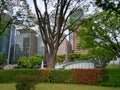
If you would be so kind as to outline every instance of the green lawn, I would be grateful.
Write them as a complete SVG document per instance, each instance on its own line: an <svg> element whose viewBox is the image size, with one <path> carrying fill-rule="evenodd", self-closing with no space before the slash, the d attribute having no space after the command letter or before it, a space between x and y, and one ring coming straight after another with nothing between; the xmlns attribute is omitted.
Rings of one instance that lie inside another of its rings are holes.
<svg viewBox="0 0 120 90"><path fill-rule="evenodd" d="M36 90L120 90L120 88L106 87L94 86L86 85L72 84L56 84L44 83L40 83L36 86ZM0 84L0 90L17 90L15 88L15 84Z"/></svg>

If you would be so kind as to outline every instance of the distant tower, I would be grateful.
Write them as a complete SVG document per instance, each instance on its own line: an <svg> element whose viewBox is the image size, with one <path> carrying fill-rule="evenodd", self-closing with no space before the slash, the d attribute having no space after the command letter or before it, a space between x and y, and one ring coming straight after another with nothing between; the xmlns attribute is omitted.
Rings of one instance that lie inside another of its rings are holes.
<svg viewBox="0 0 120 90"><path fill-rule="evenodd" d="M72 46L72 51L73 53L77 53L86 54L87 52L87 50L79 50L78 47L79 40L80 40L76 33L77 32L73 32L70 36L70 42ZM84 14L82 9L80 9L76 11L71 17L73 20L82 19L84 16ZM77 30L80 30L80 26L79 29Z"/></svg>
<svg viewBox="0 0 120 90"><path fill-rule="evenodd" d="M13 25L11 26L12 30L6 29L6 36L2 37L0 40L0 52L2 52L2 54L6 57L7 61L7 64L11 64L13 59L14 48L14 44L15 30L15 26Z"/></svg>
<svg viewBox="0 0 120 90"><path fill-rule="evenodd" d="M19 34L15 36L15 45L14 50L15 48L14 53L14 63L17 63L20 57L24 56L29 57L37 54L37 38L36 34L27 33L23 34L24 33L20 34Z"/></svg>
<svg viewBox="0 0 120 90"><path fill-rule="evenodd" d="M73 53L74 53L87 54L87 50L78 49L78 44L80 39L74 31L73 36Z"/></svg>

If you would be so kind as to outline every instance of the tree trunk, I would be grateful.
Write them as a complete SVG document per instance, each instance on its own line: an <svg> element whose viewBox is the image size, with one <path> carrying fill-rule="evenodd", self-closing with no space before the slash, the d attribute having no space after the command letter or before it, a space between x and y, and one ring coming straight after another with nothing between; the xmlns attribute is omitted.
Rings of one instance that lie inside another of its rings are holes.
<svg viewBox="0 0 120 90"><path fill-rule="evenodd" d="M58 51L54 50L51 50L54 52L48 53L50 52L45 52L45 58L44 58L47 65L47 68L54 68L56 61L56 52Z"/></svg>

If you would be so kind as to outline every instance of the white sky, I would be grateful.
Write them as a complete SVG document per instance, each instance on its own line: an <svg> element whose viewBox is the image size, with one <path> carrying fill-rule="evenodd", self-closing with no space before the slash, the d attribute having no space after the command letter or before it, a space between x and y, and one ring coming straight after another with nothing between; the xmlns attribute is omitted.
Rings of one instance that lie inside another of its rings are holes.
<svg viewBox="0 0 120 90"><path fill-rule="evenodd" d="M30 6L33 13L35 13L35 10L33 0L27 0L27 1ZM40 8L41 11L44 11L43 2L42 4L41 0L36 0L39 8ZM91 4L88 10L90 11L85 13L88 15L91 14L93 14L93 13L95 9L95 7L94 9L92 5ZM86 3L88 3L93 0L87 0Z"/></svg>
<svg viewBox="0 0 120 90"><path fill-rule="evenodd" d="M30 4L30 7L34 13L35 11L33 1L34 0L27 0L28 4Z"/></svg>
<svg viewBox="0 0 120 90"><path fill-rule="evenodd" d="M33 12L34 14L35 12L35 10L33 0L27 0L28 4L29 4L31 9ZM41 0L37 0L37 3L40 9L43 10L45 9L43 8Z"/></svg>

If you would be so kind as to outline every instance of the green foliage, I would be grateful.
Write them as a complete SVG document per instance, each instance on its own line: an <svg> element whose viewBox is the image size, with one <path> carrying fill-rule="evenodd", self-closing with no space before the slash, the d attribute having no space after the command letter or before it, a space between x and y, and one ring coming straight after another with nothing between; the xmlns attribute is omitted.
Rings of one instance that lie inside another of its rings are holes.
<svg viewBox="0 0 120 90"><path fill-rule="evenodd" d="M96 4L98 7L102 7L102 9L108 11L112 12L116 12L116 13L120 14L120 1L118 0L96 0Z"/></svg>
<svg viewBox="0 0 120 90"><path fill-rule="evenodd" d="M37 55L29 57L29 62L30 60L31 67L33 67L37 66L41 64L43 58L41 57L43 56Z"/></svg>
<svg viewBox="0 0 120 90"><path fill-rule="evenodd" d="M73 61L85 60L89 60L94 59L94 56L91 54L78 54L70 53L72 54L68 54L69 60L75 62ZM65 58L65 55L57 55L57 59L56 57L57 62L64 62Z"/></svg>
<svg viewBox="0 0 120 90"><path fill-rule="evenodd" d="M92 35L94 34L89 27L90 25L91 27L90 23L88 23L85 25L89 28L83 27L81 28L79 32L77 32L77 36L80 37L79 44L78 45L78 49L84 49L96 46L94 44L95 37Z"/></svg>
<svg viewBox="0 0 120 90"><path fill-rule="evenodd" d="M4 28L5 26L5 23L0 23L0 31L1 33ZM0 39L3 35L3 32L0 36Z"/></svg>
<svg viewBox="0 0 120 90"><path fill-rule="evenodd" d="M0 65L5 65L6 61L6 59L2 54L0 51Z"/></svg>
<svg viewBox="0 0 120 90"><path fill-rule="evenodd" d="M38 71L34 69L15 69L11 70L0 70L0 83L15 83L16 81L16 77L20 75L23 75L24 77L24 74L28 74L33 76L37 76L38 75Z"/></svg>
<svg viewBox="0 0 120 90"><path fill-rule="evenodd" d="M50 81L53 83L76 83L76 80L74 75L72 71L70 70L53 70L51 73Z"/></svg>
<svg viewBox="0 0 120 90"><path fill-rule="evenodd" d="M70 61L74 61L85 60L89 60L93 59L93 55L87 54L76 54L72 53L74 54L69 54L69 57Z"/></svg>
<svg viewBox="0 0 120 90"><path fill-rule="evenodd" d="M120 69L104 69L103 71L103 75L102 76L104 77L101 77L100 82L101 80L100 85L104 86L115 87L120 87L120 78L119 80L120 74Z"/></svg>
<svg viewBox="0 0 120 90"><path fill-rule="evenodd" d="M79 69L65 70L61 70L45 69L38 69L40 70L34 69L17 69L13 70L0 70L0 83L16 83L16 78L20 76L21 77L23 77L17 81L17 83L21 82L26 83L33 82L35 81L34 85L36 83L36 79L37 77L37 82L44 82L61 83L76 83L83 84L98 85L98 84L103 86L116 87L120 87L120 79L119 81L120 73L120 69L106 69L100 70L102 69ZM28 76L25 75L27 74ZM32 76L34 77L31 77Z"/></svg>
<svg viewBox="0 0 120 90"><path fill-rule="evenodd" d="M91 54L78 54L70 53L72 54L68 54L69 60L75 62L73 61L85 60L89 60L94 59L94 56ZM56 57L57 62L63 62L65 59L65 55L57 55L57 59Z"/></svg>
<svg viewBox="0 0 120 90"><path fill-rule="evenodd" d="M36 24L34 23L35 21L35 17L31 11L29 5L30 4L27 4L26 0L21 0L17 1L11 0L0 0L0 6L1 4L0 11L0 35L1 37L4 33L7 27L11 25L11 23L22 28L23 29L28 28L26 29L31 29L31 27L32 27ZM14 11L14 9L17 5L17 9L18 8L15 12ZM12 12L14 12L14 13L14 15L13 14ZM22 5L19 4L22 3ZM6 11L7 13L4 12ZM6 23L7 22L9 23Z"/></svg>
<svg viewBox="0 0 120 90"><path fill-rule="evenodd" d="M119 15L115 13L102 12L100 13L96 14L98 15L94 15L91 17L86 19L82 19L85 20L83 26L82 24L81 29L79 33L78 34L79 38L80 36L80 41L79 45L78 45L81 50L81 48L85 49L88 48L86 49L93 48L99 48L104 47L106 51L111 51L114 55L119 56L119 50L120 48L119 41L118 37L119 39L120 30L119 32L120 28L119 22L120 24L120 19Z"/></svg>
<svg viewBox="0 0 120 90"><path fill-rule="evenodd" d="M120 64L108 64L106 68L111 69L116 69L120 68Z"/></svg>
<svg viewBox="0 0 120 90"><path fill-rule="evenodd" d="M26 68L28 68L33 67L31 68L35 67L34 68L41 64L43 57L39 55L34 55L36 56L32 56L28 58L24 56L20 58L18 63L19 67Z"/></svg>
<svg viewBox="0 0 120 90"><path fill-rule="evenodd" d="M57 55L56 57L56 61L59 62L63 62L65 59L65 55Z"/></svg>
<svg viewBox="0 0 120 90"><path fill-rule="evenodd" d="M21 67L26 68L31 66L31 64L28 58L24 56L20 58L19 59L18 66Z"/></svg>
<svg viewBox="0 0 120 90"><path fill-rule="evenodd" d="M106 49L102 47L98 47L100 48L90 48L88 52L88 54L93 56L94 58L95 59L100 61L102 66L105 67L107 64L108 63L114 58L116 57L111 51Z"/></svg>
<svg viewBox="0 0 120 90"><path fill-rule="evenodd" d="M17 90L35 90L35 86L37 83L37 78L34 76L29 75L25 74L27 75L22 75L18 76L16 80L17 80L16 89Z"/></svg>

